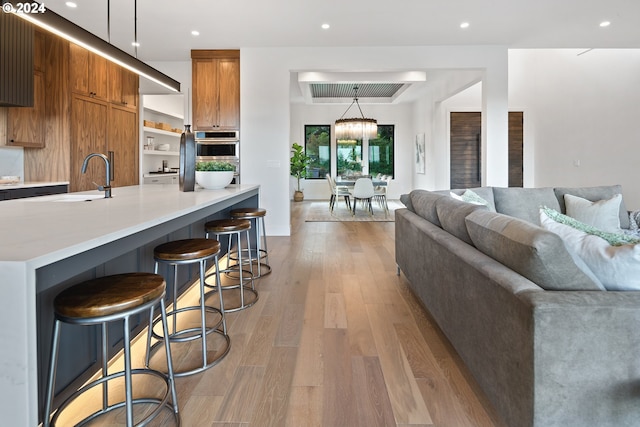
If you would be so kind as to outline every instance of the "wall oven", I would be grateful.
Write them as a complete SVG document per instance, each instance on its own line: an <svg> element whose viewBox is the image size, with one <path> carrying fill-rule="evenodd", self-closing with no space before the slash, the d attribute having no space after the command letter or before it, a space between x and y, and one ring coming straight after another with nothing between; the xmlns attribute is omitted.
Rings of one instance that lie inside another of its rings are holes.
<svg viewBox="0 0 640 427"><path fill-rule="evenodd" d="M240 183L240 148L239 131L233 130L218 130L214 131L195 131L196 153L196 162L209 161L225 161L234 164L236 169L233 183Z"/></svg>

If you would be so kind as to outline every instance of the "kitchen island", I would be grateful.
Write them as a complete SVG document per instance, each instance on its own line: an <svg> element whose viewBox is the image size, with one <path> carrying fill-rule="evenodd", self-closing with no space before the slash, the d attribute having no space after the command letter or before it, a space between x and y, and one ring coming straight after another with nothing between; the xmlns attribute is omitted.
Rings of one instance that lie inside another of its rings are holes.
<svg viewBox="0 0 640 427"><path fill-rule="evenodd" d="M193 192L180 192L175 185L149 185L114 188L112 199L104 199L98 191L65 194L7 201L0 204L0 284L4 301L0 314L0 410L3 425L22 426L37 426L41 412L53 319L52 302L56 294L66 287L97 276L136 271L153 272L153 247L168 240L204 236L204 223L211 219L225 217L230 209L241 207L257 207L259 203L259 185L233 185L221 190L197 190ZM72 341L62 342L61 358L69 358L68 367L59 367L60 388L75 385L80 374L92 370L96 364L95 331L73 334Z"/></svg>

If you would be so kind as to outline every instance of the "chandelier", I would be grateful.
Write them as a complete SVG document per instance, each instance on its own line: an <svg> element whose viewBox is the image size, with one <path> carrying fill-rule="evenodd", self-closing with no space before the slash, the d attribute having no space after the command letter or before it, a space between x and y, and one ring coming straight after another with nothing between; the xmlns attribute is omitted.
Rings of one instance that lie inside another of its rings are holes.
<svg viewBox="0 0 640 427"><path fill-rule="evenodd" d="M375 119L365 118L359 105L357 93L358 87L354 85L354 99L350 105L340 118L335 121L335 131L337 140L352 140L363 139L366 135L368 139L377 138L377 122ZM356 103L361 116L360 118L344 118L348 111Z"/></svg>

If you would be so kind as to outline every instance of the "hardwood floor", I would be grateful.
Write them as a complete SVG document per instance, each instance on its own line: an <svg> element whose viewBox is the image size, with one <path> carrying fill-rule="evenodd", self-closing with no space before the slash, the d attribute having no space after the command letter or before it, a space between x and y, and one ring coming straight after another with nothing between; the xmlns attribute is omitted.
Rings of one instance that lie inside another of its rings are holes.
<svg viewBox="0 0 640 427"><path fill-rule="evenodd" d="M228 315L228 325L232 343L230 352L222 362L201 374L176 380L183 426L231 427L286 426L362 427L381 426L503 426L451 347L408 288L404 275L397 276L394 255L394 222L304 222L304 216L310 202L292 203L292 236L269 238L269 259L273 272L258 281L259 301L249 309ZM174 426L170 416L155 425ZM179 364L185 355L173 354Z"/></svg>

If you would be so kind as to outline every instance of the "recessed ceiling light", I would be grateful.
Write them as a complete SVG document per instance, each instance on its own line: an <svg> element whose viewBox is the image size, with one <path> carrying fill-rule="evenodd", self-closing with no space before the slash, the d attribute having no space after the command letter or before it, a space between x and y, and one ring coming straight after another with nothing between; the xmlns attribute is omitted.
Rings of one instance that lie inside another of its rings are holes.
<svg viewBox="0 0 640 427"><path fill-rule="evenodd" d="M321 28L326 30L327 29L331 28L329 27L331 26L327 23L325 23L321 25Z"/></svg>
<svg viewBox="0 0 640 427"><path fill-rule="evenodd" d="M464 29L468 28L470 24L468 22L464 22L460 24L460 28Z"/></svg>
<svg viewBox="0 0 640 427"><path fill-rule="evenodd" d="M194 36L198 36L200 35L199 31L195 30L191 31L191 34Z"/></svg>
<svg viewBox="0 0 640 427"><path fill-rule="evenodd" d="M611 22L609 21L604 21L600 23L600 27L606 27L610 26Z"/></svg>
<svg viewBox="0 0 640 427"><path fill-rule="evenodd" d="M77 6L77 4L73 2L69 1L65 3L66 6L72 8L76 8Z"/></svg>
<svg viewBox="0 0 640 427"><path fill-rule="evenodd" d="M135 47L139 47L140 45L140 43L136 42L132 42L131 45Z"/></svg>

